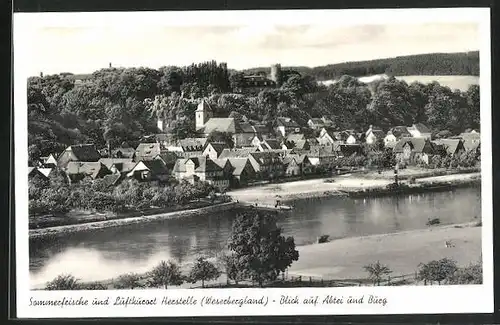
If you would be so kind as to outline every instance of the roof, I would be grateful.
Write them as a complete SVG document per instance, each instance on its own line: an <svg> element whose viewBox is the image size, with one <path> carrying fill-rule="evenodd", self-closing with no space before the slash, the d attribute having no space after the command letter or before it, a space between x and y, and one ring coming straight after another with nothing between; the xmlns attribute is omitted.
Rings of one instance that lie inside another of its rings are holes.
<svg viewBox="0 0 500 325"><path fill-rule="evenodd" d="M340 151L340 143L338 142L333 143L335 144L329 145L324 145L326 146L321 145L317 145L311 146L309 152L309 156L316 157L320 156L335 155Z"/></svg>
<svg viewBox="0 0 500 325"><path fill-rule="evenodd" d="M154 157L155 159L160 158L165 162L166 166L173 166L178 158L177 154L175 152L165 151L163 152L155 157Z"/></svg>
<svg viewBox="0 0 500 325"><path fill-rule="evenodd" d="M368 130L366 131L365 135L368 136L370 132L374 134L377 138L386 136L382 129L374 126L370 126Z"/></svg>
<svg viewBox="0 0 500 325"><path fill-rule="evenodd" d="M114 163L115 168L121 173L126 173L130 171L135 167L137 163L132 161L128 162L120 162Z"/></svg>
<svg viewBox="0 0 500 325"><path fill-rule="evenodd" d="M204 149L202 148L206 145L207 141L207 138L185 138L180 140L179 139L179 144L185 152L190 151L199 151Z"/></svg>
<svg viewBox="0 0 500 325"><path fill-rule="evenodd" d="M300 127L297 123L290 118L288 117L278 117L276 120L278 126L283 126L287 128L296 128Z"/></svg>
<svg viewBox="0 0 500 325"><path fill-rule="evenodd" d="M469 140L465 140L463 144L466 151L476 150L476 149L480 148L480 142L471 141Z"/></svg>
<svg viewBox="0 0 500 325"><path fill-rule="evenodd" d="M268 150L270 151L254 152L249 154L261 165L271 164L271 163L275 162L282 161L282 159L285 155L287 151L281 150Z"/></svg>
<svg viewBox="0 0 500 325"><path fill-rule="evenodd" d="M163 174L167 173L168 171L166 167L161 160L155 159L156 160L151 160L141 161L151 172L152 175L156 175Z"/></svg>
<svg viewBox="0 0 500 325"><path fill-rule="evenodd" d="M458 139L438 139L434 141L433 142L437 145L439 145L443 146L446 150L448 154L454 154L457 150L462 142L462 140Z"/></svg>
<svg viewBox="0 0 500 325"><path fill-rule="evenodd" d="M181 159L177 159L173 169L173 172L184 172L186 171L185 167L185 163L190 159L188 158L179 158Z"/></svg>
<svg viewBox="0 0 500 325"><path fill-rule="evenodd" d="M249 123L238 123L240 128L239 132L246 133L252 133L252 134L256 133L256 131L254 127Z"/></svg>
<svg viewBox="0 0 500 325"><path fill-rule="evenodd" d="M207 145L206 149L205 147L205 151L208 146L210 146L216 151L218 156L219 156L224 149L228 148L228 146L226 143L220 142L210 142Z"/></svg>
<svg viewBox="0 0 500 325"><path fill-rule="evenodd" d="M300 133L291 133L293 134L289 134L286 138L286 141L291 142L296 142L301 140L305 140L305 135Z"/></svg>
<svg viewBox="0 0 500 325"><path fill-rule="evenodd" d="M295 142L295 148L298 149L304 149L304 148L308 142L306 141L308 140L297 140L299 141Z"/></svg>
<svg viewBox="0 0 500 325"><path fill-rule="evenodd" d="M53 168L38 168L38 171L46 177L49 177L50 173L52 172Z"/></svg>
<svg viewBox="0 0 500 325"><path fill-rule="evenodd" d="M195 171L198 172L207 172L220 171L224 168L220 166L217 163L211 159L207 157L199 156L201 157L195 157L188 159L191 160L195 163Z"/></svg>
<svg viewBox="0 0 500 325"><path fill-rule="evenodd" d="M433 148L433 144L427 139L421 138L406 138L406 137L401 139L401 140L397 142L393 149L394 152L403 152L403 148L405 144L409 143L410 144L412 148L412 152L423 153L425 153L426 144L427 144L431 145L426 147L429 148Z"/></svg>
<svg viewBox="0 0 500 325"><path fill-rule="evenodd" d="M323 125L324 123L324 121L320 118L312 118L307 122L310 122L314 124L316 124Z"/></svg>
<svg viewBox="0 0 500 325"><path fill-rule="evenodd" d="M71 146L67 148L67 150L71 150L75 156L76 156L78 161L90 162L94 162L99 160L101 157L94 144L81 144L79 145L71 145Z"/></svg>
<svg viewBox="0 0 500 325"><path fill-rule="evenodd" d="M234 118L210 118L203 127L202 130L205 134L209 134L213 132L217 132L236 133L240 132L239 126L235 120Z"/></svg>
<svg viewBox="0 0 500 325"><path fill-rule="evenodd" d="M122 163L133 162L132 158L102 158L98 161L105 165L108 169L111 168L112 165L116 163Z"/></svg>
<svg viewBox="0 0 500 325"><path fill-rule="evenodd" d="M392 128L386 133L388 134L392 133L396 138L406 137L410 137L411 135L408 130L406 126L397 126Z"/></svg>
<svg viewBox="0 0 500 325"><path fill-rule="evenodd" d="M161 153L160 144L158 143L140 143L136 149L136 161L145 160L151 160L159 154Z"/></svg>
<svg viewBox="0 0 500 325"><path fill-rule="evenodd" d="M251 165L249 162L248 158L228 158L229 161L232 167L234 168L232 174L237 176L241 174L247 164Z"/></svg>
<svg viewBox="0 0 500 325"><path fill-rule="evenodd" d="M110 175L105 175L102 179L105 185L108 187L114 186L118 184L123 178L122 174L108 174Z"/></svg>
<svg viewBox="0 0 500 325"><path fill-rule="evenodd" d="M467 140L480 140L480 133L472 132L464 132L459 135L462 139Z"/></svg>
<svg viewBox="0 0 500 325"><path fill-rule="evenodd" d="M265 146L265 149L270 150L282 149L281 148L280 142L276 139L267 139L263 141L263 146Z"/></svg>
<svg viewBox="0 0 500 325"><path fill-rule="evenodd" d="M408 131L418 131L421 133L431 133L431 131L428 127L421 123L417 123L415 124L414 124L410 127L407 128Z"/></svg>
<svg viewBox="0 0 500 325"><path fill-rule="evenodd" d="M67 164L65 171L67 175L84 175L92 177L94 179L96 178L101 170L107 170L106 166L100 162L81 162L72 161Z"/></svg>
<svg viewBox="0 0 500 325"><path fill-rule="evenodd" d="M134 155L136 151L134 148L129 147L123 148L125 147L122 147L112 150L112 155L115 156L116 156L118 152L121 152L123 156L123 157L132 158Z"/></svg>
<svg viewBox="0 0 500 325"><path fill-rule="evenodd" d="M249 148L228 149L227 148L222 151L219 157L220 158L244 158L248 157L250 153L258 151L257 150L257 148L253 147Z"/></svg>

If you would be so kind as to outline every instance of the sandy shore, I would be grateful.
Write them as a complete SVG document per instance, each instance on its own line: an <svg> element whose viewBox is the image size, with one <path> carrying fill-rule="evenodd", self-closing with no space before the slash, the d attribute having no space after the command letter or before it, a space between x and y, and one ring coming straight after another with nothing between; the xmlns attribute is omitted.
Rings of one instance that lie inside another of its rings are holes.
<svg viewBox="0 0 500 325"><path fill-rule="evenodd" d="M367 275L362 266L378 261L387 265L392 270L394 276L413 273L418 268L418 264L447 257L455 260L459 265L464 266L479 259L481 252L481 227L474 227L473 223L468 224L447 226L389 234L366 236L335 240L328 243L303 246L298 247L300 256L298 261L293 263L289 271L289 275L297 275L319 277L327 279L347 279L366 278ZM444 242L450 239L455 247L446 247Z"/></svg>
<svg viewBox="0 0 500 325"><path fill-rule="evenodd" d="M326 182L325 179L316 179L276 184L272 184L235 190L227 193L236 200L270 204L274 204L278 197L283 200L300 198L328 196L339 194L338 190L353 190L373 188L382 188L393 182L393 180L379 179L370 179L350 174L346 175L329 178L334 180L334 182ZM469 173L467 174L457 174L441 176L421 178L416 180L417 183L432 183L436 184L450 182L458 182L462 181L467 182L476 178L480 177L481 173Z"/></svg>

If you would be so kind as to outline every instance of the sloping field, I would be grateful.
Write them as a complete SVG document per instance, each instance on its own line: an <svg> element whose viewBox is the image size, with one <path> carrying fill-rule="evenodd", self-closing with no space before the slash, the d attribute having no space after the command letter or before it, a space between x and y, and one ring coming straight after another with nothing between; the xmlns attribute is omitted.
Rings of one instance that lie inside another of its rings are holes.
<svg viewBox="0 0 500 325"><path fill-rule="evenodd" d="M452 89L458 89L462 91L466 91L470 85L475 85L479 84L479 77L475 76L467 75L468 76L460 75L412 75L410 76L396 76L397 79L406 81L409 84L415 81L418 81L425 84L435 81L444 86L450 87ZM357 78L363 83L370 83L376 80L385 79L389 77L386 75L374 75L372 76L366 76ZM319 82L325 85L335 84L336 80L326 80Z"/></svg>

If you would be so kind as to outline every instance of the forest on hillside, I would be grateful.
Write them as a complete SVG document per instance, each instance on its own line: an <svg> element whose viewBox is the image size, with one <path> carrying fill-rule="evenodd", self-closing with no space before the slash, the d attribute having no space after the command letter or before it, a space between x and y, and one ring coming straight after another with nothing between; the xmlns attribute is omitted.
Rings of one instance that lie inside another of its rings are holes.
<svg viewBox="0 0 500 325"><path fill-rule="evenodd" d="M278 88L266 89L257 94L237 94L230 92L233 87L231 75L226 65L212 61L183 67L163 67L157 70L148 68L111 68L98 70L77 84L72 74L63 74L29 78L27 83L28 91L28 134L29 156L31 160L53 153L59 153L68 145L80 143L94 143L99 148L104 148L107 144L114 147L126 142L135 147L144 135L157 133L156 117L163 116L168 120L173 134L178 138L194 136L194 112L200 98L206 98L219 116L230 116L238 120L265 124L272 128L278 116L289 116L305 128L308 118L326 116L333 120L339 129L365 130L370 124L386 129L392 126L424 122L435 131L447 130L456 134L467 128L479 128L479 86L473 85L467 91L453 90L436 82L428 84L416 82L411 84L392 78L365 85L353 76L343 75L338 82L328 86L319 85L314 77L307 75L292 75Z"/></svg>
<svg viewBox="0 0 500 325"><path fill-rule="evenodd" d="M356 62L348 62L310 68L301 66L297 67L283 67L300 72L303 75L307 75L315 78L319 81L337 79L344 75L348 75L356 77L368 76L378 74L386 74L390 76L425 75L470 75L479 76L479 51L474 52L454 53L439 53L423 54ZM257 73L262 71L269 73L270 67L262 68L254 68L245 70L245 72L252 73Z"/></svg>

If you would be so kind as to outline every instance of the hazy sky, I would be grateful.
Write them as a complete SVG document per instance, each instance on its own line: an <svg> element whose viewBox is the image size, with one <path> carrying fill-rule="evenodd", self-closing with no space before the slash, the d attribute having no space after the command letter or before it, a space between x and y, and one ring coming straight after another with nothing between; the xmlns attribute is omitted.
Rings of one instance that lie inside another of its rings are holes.
<svg viewBox="0 0 500 325"><path fill-rule="evenodd" d="M168 65L176 65L181 66L212 59L227 62L229 68L240 69L280 63L285 66L315 66L350 61L365 60L403 55L438 52L459 52L479 49L480 43L477 23L444 23L399 25L368 25L346 26L312 25L291 26L264 24L257 24L242 26L170 26L140 27L123 25L114 27L51 27L37 29L32 36L33 56L29 69L32 74L38 74L42 71L46 74L63 72L84 73L107 67L110 62L117 67L147 66L153 68Z"/></svg>

